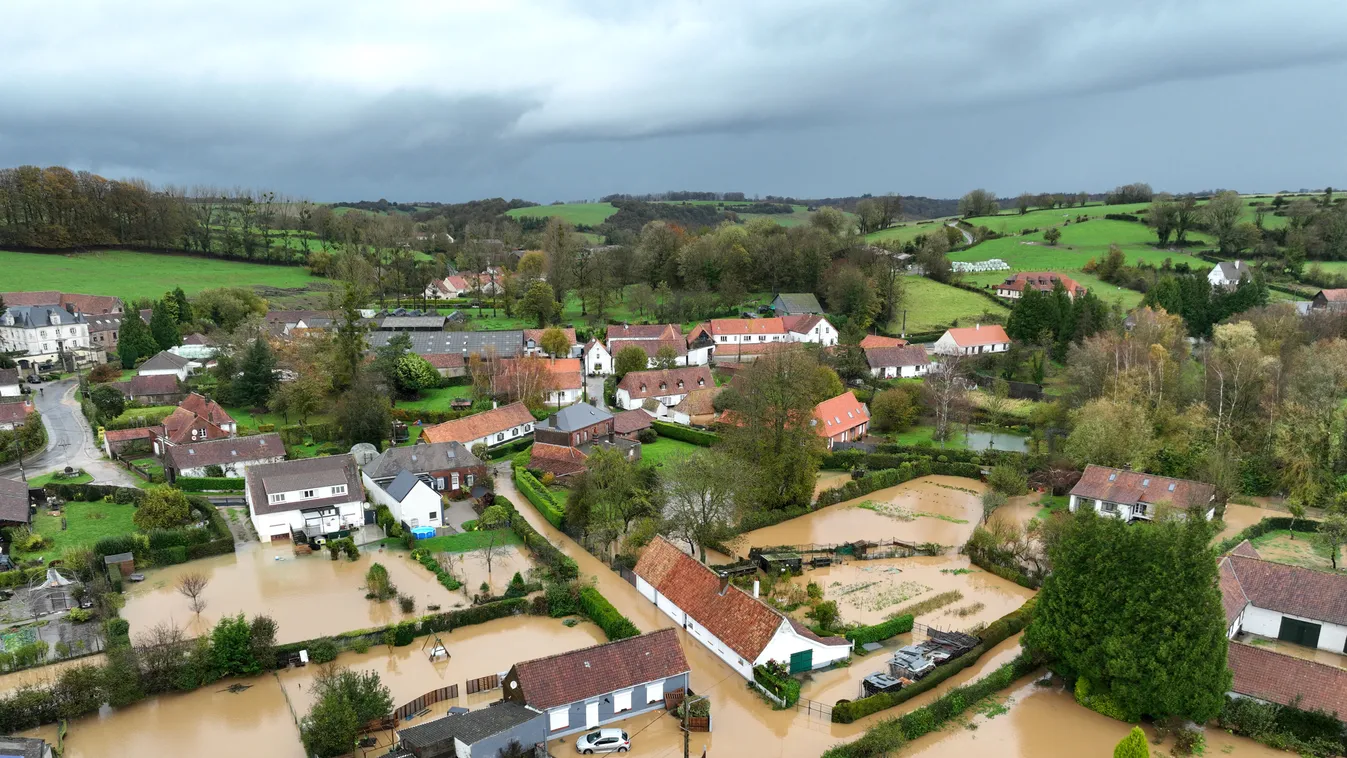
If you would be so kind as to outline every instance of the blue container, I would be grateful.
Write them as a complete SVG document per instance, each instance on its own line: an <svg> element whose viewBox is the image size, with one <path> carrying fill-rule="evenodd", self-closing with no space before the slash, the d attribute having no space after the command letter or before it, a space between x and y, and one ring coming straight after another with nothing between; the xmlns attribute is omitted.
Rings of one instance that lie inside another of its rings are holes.
<svg viewBox="0 0 1347 758"><path fill-rule="evenodd" d="M434 537L436 531L434 527L424 526L411 529L415 539L425 539Z"/></svg>

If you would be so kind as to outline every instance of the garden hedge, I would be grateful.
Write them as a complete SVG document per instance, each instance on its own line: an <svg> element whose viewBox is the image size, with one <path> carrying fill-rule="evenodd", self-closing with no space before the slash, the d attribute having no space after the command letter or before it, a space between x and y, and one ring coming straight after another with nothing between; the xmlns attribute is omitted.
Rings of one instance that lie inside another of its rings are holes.
<svg viewBox="0 0 1347 758"><path fill-rule="evenodd" d="M652 428L661 436L690 443L702 447L710 447L720 439L717 434L663 421L652 420Z"/></svg>
<svg viewBox="0 0 1347 758"><path fill-rule="evenodd" d="M788 708L796 704L799 700L801 685L800 681L790 676L778 676L769 671L765 665L753 667L754 682L761 688L769 692L783 702L780 708Z"/></svg>
<svg viewBox="0 0 1347 758"><path fill-rule="evenodd" d="M518 440L488 449L487 456L489 460L501 460L528 449L533 445L533 438L523 438Z"/></svg>
<svg viewBox="0 0 1347 758"><path fill-rule="evenodd" d="M178 477L173 484L185 492L236 491L244 490L245 478L223 477Z"/></svg>
<svg viewBox="0 0 1347 758"><path fill-rule="evenodd" d="M822 491L816 498L816 507L822 507L850 500L878 490L904 483L913 479L933 474L956 476L977 479L980 475L980 469L976 464L956 462L943 462L924 459L902 464L895 468L870 471L867 475L860 479L850 481L838 487Z"/></svg>
<svg viewBox="0 0 1347 758"><path fill-rule="evenodd" d="M1245 540L1251 540L1273 531L1288 530L1300 533L1317 533L1321 522L1303 518L1293 519L1289 517L1266 517L1258 522L1247 527L1239 533L1228 538L1217 545L1217 554L1223 554L1231 550Z"/></svg>
<svg viewBox="0 0 1347 758"><path fill-rule="evenodd" d="M1299 754L1325 758L1347 754L1347 731L1334 715L1320 711L1306 711L1273 703L1260 702L1247 698L1227 696L1223 707L1217 718L1217 725L1238 735L1245 736L1277 749Z"/></svg>
<svg viewBox="0 0 1347 758"><path fill-rule="evenodd" d="M503 496L497 496L496 504L505 506L509 512L511 529L519 536L530 553L550 570L557 581L565 582L577 578L579 574L578 566L575 561L561 551L535 530L517 510L513 503Z"/></svg>
<svg viewBox="0 0 1347 758"><path fill-rule="evenodd" d="M523 468L515 465L513 472L516 485L522 493L554 527L561 528L564 516L564 506L556 501L551 492L529 472Z"/></svg>
<svg viewBox="0 0 1347 758"><path fill-rule="evenodd" d="M8 589L26 586L36 580L46 576L47 567L35 567L26 569L16 569L0 573L0 588Z"/></svg>
<svg viewBox="0 0 1347 758"><path fill-rule="evenodd" d="M913 684L895 692L884 692L845 703L837 703L832 710L832 721L838 723L851 723L858 719L898 705L937 686L942 682L972 665L989 650L1025 628L1032 618L1035 599L1031 598L1024 605L992 623L979 635L980 643L965 654L939 666L930 674Z"/></svg>
<svg viewBox="0 0 1347 758"><path fill-rule="evenodd" d="M913 629L914 617L910 614L905 614L878 624L856 628L845 633L845 638L858 645L883 641L899 634L909 632Z"/></svg>
<svg viewBox="0 0 1347 758"><path fill-rule="evenodd" d="M420 550L413 550L412 557L419 562L422 566L436 575L437 579L447 590L454 591L460 589L463 585L453 575L443 569L435 559L428 551Z"/></svg>
<svg viewBox="0 0 1347 758"><path fill-rule="evenodd" d="M585 615L601 627L610 641L614 641L640 635L640 631L628 618L624 616L594 587L584 587L578 594L579 604Z"/></svg>

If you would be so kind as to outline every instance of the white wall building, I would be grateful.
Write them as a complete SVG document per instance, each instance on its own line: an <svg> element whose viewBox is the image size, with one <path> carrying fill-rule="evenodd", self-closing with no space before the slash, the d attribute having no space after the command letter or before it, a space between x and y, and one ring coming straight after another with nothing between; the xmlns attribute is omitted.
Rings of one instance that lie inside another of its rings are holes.
<svg viewBox="0 0 1347 758"><path fill-rule="evenodd" d="M0 313L0 352L17 353L15 359L20 369L47 368L59 364L62 353L73 355L83 364L93 361L88 325L84 315L54 306L10 306Z"/></svg>
<svg viewBox="0 0 1347 758"><path fill-rule="evenodd" d="M21 395L20 375L18 369L0 369L0 397L17 397Z"/></svg>
<svg viewBox="0 0 1347 758"><path fill-rule="evenodd" d="M1154 520L1161 505L1166 505L1182 513L1192 506L1200 506L1208 520L1214 518L1215 487L1195 481L1156 476L1146 473L1093 465L1089 465L1080 479L1070 492L1069 509L1074 512L1081 507L1093 509L1102 516L1127 521Z"/></svg>
<svg viewBox="0 0 1347 758"><path fill-rule="evenodd" d="M1309 648L1347 655L1347 576L1262 560L1251 544L1245 541L1221 559L1219 581L1230 640L1245 633L1283 641Z"/></svg>
<svg viewBox="0 0 1347 758"><path fill-rule="evenodd" d="M605 376L611 374L613 369L612 355L601 341L593 340L584 346L582 356L584 369L587 375L600 375Z"/></svg>
<svg viewBox="0 0 1347 758"><path fill-rule="evenodd" d="M350 454L303 459L249 467L246 472L246 496L251 520L261 540L282 541L289 540L293 531L303 531L308 537L320 537L347 529L357 528L363 524L364 494L357 465Z"/></svg>
<svg viewBox="0 0 1347 758"><path fill-rule="evenodd" d="M707 366L698 366L664 370L629 372L619 383L615 392L615 403L624 410L634 410L642 407L646 400L653 398L663 405L669 407L676 406L694 390L715 388L715 380Z"/></svg>
<svg viewBox="0 0 1347 758"><path fill-rule="evenodd" d="M934 344L934 352L943 355L973 355L1004 352L1009 350L1011 342L1004 329L999 325L984 325L978 324L973 327L948 329Z"/></svg>
<svg viewBox="0 0 1347 758"><path fill-rule="evenodd" d="M162 351L140 365L136 371L139 376L172 375L177 377L179 381L186 381L187 377L192 374L194 370L200 368L201 364L181 355L168 351Z"/></svg>
<svg viewBox="0 0 1347 758"><path fill-rule="evenodd" d="M821 344L827 346L837 345L839 340L838 330L822 315L796 315L781 317L787 332L787 340L793 342L800 342Z"/></svg>
<svg viewBox="0 0 1347 758"><path fill-rule="evenodd" d="M414 528L424 526L439 527L443 525L443 510L441 495L411 472L403 470L392 481L381 487L372 480L368 474L362 472L362 480L373 503L387 506L395 519Z"/></svg>

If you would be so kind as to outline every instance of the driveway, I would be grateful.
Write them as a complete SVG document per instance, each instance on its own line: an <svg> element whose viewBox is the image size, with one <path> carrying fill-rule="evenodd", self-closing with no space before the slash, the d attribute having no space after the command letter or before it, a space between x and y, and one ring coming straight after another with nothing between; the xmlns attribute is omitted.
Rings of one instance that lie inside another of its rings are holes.
<svg viewBox="0 0 1347 758"><path fill-rule="evenodd" d="M74 377L33 386L35 405L41 415L49 438L46 450L24 458L24 472L30 477L69 467L86 470L97 483L136 486L140 482L114 463L103 458L101 449L95 443L88 423L81 411L76 396L78 384ZM0 477L17 478L20 468L17 462L0 466Z"/></svg>
<svg viewBox="0 0 1347 758"><path fill-rule="evenodd" d="M602 408L607 408L606 401L604 397L604 388L606 376L597 375L595 376L586 376L584 380L590 403Z"/></svg>

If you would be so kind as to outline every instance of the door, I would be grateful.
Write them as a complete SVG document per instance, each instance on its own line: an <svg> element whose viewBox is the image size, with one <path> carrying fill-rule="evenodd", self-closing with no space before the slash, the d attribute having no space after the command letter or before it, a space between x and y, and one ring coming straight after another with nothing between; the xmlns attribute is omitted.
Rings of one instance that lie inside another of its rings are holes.
<svg viewBox="0 0 1347 758"><path fill-rule="evenodd" d="M585 728L592 728L598 726L599 722L599 702L591 702L586 704L586 717Z"/></svg>
<svg viewBox="0 0 1347 758"><path fill-rule="evenodd" d="M812 670L812 649L791 654L790 660L789 673L793 674Z"/></svg>
<svg viewBox="0 0 1347 758"><path fill-rule="evenodd" d="M1312 648L1317 648L1321 629L1321 625L1290 618L1283 616L1278 635L1279 639Z"/></svg>

